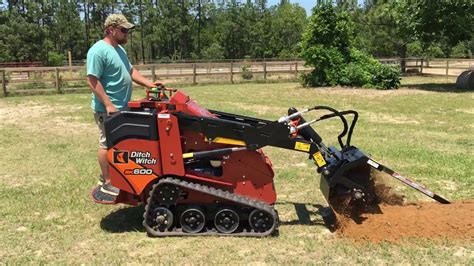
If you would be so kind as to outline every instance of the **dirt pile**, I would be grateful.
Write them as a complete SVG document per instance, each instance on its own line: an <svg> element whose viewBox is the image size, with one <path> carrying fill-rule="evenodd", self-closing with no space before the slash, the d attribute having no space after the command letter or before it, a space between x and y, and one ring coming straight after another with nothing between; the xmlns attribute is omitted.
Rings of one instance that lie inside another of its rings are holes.
<svg viewBox="0 0 474 266"><path fill-rule="evenodd" d="M360 215L361 221L357 222L349 217L343 215L339 219L339 227L336 233L341 236L350 238L356 240L366 240L375 242L386 241L395 242L407 238L443 238L472 241L474 240L474 200L464 200L466 201L455 202L451 204L442 204L435 202L425 202L410 204L403 206L379 204L380 213L364 213Z"/></svg>
<svg viewBox="0 0 474 266"><path fill-rule="evenodd" d="M333 227L340 236L357 240L377 242L384 241L396 242L408 238L443 239L441 238L474 241L474 200L467 200L445 204L434 202L420 202L407 204L405 198L397 188L397 183L393 183L393 178L379 172L372 171L367 179L368 193L365 201L361 202L351 200L350 197L336 197L331 199L333 208L336 212L337 220Z"/></svg>

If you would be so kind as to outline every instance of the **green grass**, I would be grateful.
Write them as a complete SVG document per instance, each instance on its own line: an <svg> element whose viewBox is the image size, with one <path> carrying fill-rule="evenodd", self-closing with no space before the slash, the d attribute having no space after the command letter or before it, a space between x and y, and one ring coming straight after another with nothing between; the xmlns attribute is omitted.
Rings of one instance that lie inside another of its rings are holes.
<svg viewBox="0 0 474 266"><path fill-rule="evenodd" d="M26 262L45 263L148 263L213 264L232 263L304 264L323 263L418 264L445 263L473 264L474 244L449 241L408 240L398 244L353 243L337 237L326 229L316 209L317 204L324 204L314 167L303 154L274 148L264 148L275 168L278 199L276 206L282 221L279 237L262 238L202 237L150 239L146 237L141 224L142 209L125 206L106 206L93 204L86 195L94 185L99 172L96 160L97 134L90 108L90 96L86 94L67 94L0 98L0 217L0 262L22 264ZM221 85L187 87L181 88L206 108L270 119L277 119L291 106L301 108L317 105L328 105L340 109L353 109L359 111L361 118L353 138L354 144L384 163L452 200L471 199L474 195L473 150L474 116L473 104L474 93L457 91L439 81L427 78L407 78L402 81L406 88L394 91L381 91L358 89L316 89L302 88L296 83ZM315 126L327 143L335 144L335 134L340 130L337 123L328 122ZM400 186L410 200L430 200L420 194ZM136 90L133 97L140 98L144 95L142 90ZM298 217L295 208L308 212ZM438 84L436 89L422 84Z"/></svg>

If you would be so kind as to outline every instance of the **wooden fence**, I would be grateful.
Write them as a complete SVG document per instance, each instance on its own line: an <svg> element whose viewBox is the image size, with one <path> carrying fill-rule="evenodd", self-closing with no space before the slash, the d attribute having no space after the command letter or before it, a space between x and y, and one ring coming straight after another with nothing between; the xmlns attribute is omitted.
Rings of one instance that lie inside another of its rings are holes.
<svg viewBox="0 0 474 266"><path fill-rule="evenodd" d="M232 83L247 80L258 80L265 82L272 80L286 80L298 78L299 73L311 71L312 68L305 67L303 61L265 61L261 62L251 61L240 61L236 62L215 62L152 64L139 65L133 66L150 80L166 79L179 83L189 83L193 84L202 83L228 82ZM13 94L35 94L47 92L63 93L68 91L87 87L86 80L86 71L84 66L74 66L70 67L30 67L0 68L1 96L5 96ZM420 58L410 58L404 60L407 73L430 75L457 76L463 71L474 67L474 59L438 59L428 60ZM383 64L401 65L402 59L379 59Z"/></svg>
<svg viewBox="0 0 474 266"><path fill-rule="evenodd" d="M264 62L241 61L235 62L216 63L212 62L202 63L181 63L135 65L134 68L138 69L145 77L154 81L159 80L171 80L180 83L189 83L193 84L202 83L228 82L232 83L244 80L261 80L265 82L272 79L276 74L281 79L289 80L298 78L299 73L308 71L311 69L304 67L304 62L300 61L286 61ZM0 77L3 97L13 94L33 94L56 91L58 94L76 89L73 87L87 87L86 80L86 70L84 66L73 66L71 67L36 67L0 68Z"/></svg>
<svg viewBox="0 0 474 266"><path fill-rule="evenodd" d="M405 73L419 74L426 75L442 76L451 77L456 77L460 75L463 71L470 69L474 69L474 59L440 59L442 58L427 60L429 59L417 58L408 58L404 59L405 63ZM390 64L397 65L401 67L403 60L396 58L398 59L379 59L379 61L386 64Z"/></svg>

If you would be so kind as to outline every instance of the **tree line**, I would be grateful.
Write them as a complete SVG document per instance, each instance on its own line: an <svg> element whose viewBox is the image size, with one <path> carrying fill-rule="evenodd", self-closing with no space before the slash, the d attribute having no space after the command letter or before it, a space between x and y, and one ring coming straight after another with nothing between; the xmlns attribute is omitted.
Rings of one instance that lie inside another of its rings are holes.
<svg viewBox="0 0 474 266"><path fill-rule="evenodd" d="M156 0L104 0L96 3L88 0L62 0L48 1L8 0L0 2L0 62L26 62L39 61L49 65L60 64L66 59L67 52L71 51L74 60L85 59L88 48L95 42L103 37L103 23L108 14L121 12L137 25L130 35L126 47L132 62L165 61L207 59L280 58L300 58L302 35L309 23L305 9L289 0L281 0L277 5L269 6L267 0ZM409 56L448 57L471 57L474 50L473 24L474 4L468 0L441 0L437 1L423 0L414 1L404 0L367 0L361 5L355 0L316 0L315 8L329 2L341 12L347 13L354 24L354 44L358 49L378 57Z"/></svg>

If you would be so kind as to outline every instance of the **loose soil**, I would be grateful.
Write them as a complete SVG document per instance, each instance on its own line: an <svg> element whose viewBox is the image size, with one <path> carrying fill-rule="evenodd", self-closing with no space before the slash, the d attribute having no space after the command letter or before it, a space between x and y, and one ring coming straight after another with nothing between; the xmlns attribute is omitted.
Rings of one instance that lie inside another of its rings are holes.
<svg viewBox="0 0 474 266"><path fill-rule="evenodd" d="M338 235L356 240L362 240L376 242L386 241L395 242L409 238L444 239L474 241L474 200L466 200L447 204L442 204L435 202L422 202L409 204L405 206L396 206L384 204L379 205L381 213L366 213L361 215L363 221L359 224L347 217L342 217L339 221Z"/></svg>
<svg viewBox="0 0 474 266"><path fill-rule="evenodd" d="M332 203L337 216L336 232L339 236L359 241L382 242L382 241L395 242L410 238L425 239L444 239L470 241L474 241L474 200L466 200L444 204L436 202L419 202L407 204L403 196L386 184L386 177L372 172L370 182L370 190L375 191L376 196L367 204L362 205L358 204L351 205L350 200L334 199Z"/></svg>

